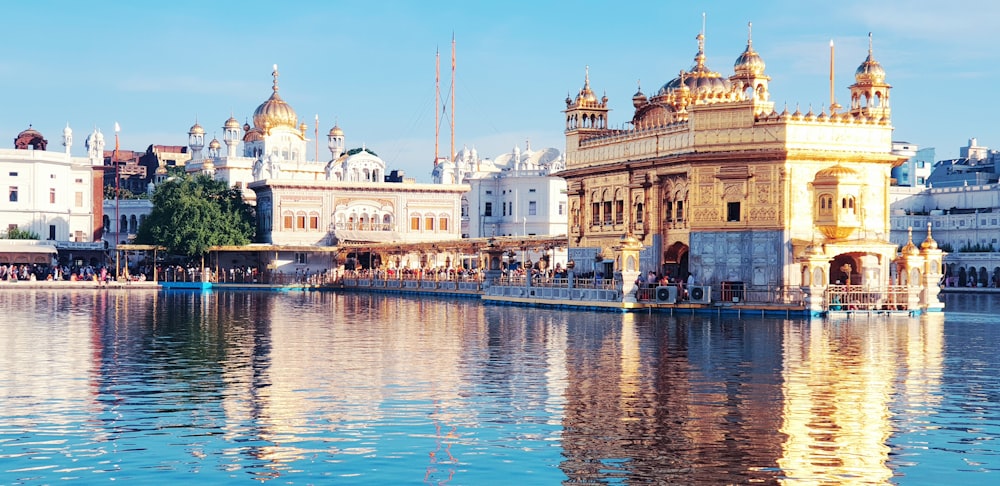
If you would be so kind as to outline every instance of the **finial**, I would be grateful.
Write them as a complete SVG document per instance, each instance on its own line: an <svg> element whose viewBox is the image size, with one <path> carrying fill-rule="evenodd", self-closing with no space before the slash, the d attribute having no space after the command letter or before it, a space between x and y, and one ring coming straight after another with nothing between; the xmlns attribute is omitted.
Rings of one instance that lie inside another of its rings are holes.
<svg viewBox="0 0 1000 486"><path fill-rule="evenodd" d="M585 66L585 89L588 88L589 88L589 65Z"/></svg>
<svg viewBox="0 0 1000 486"><path fill-rule="evenodd" d="M908 243L911 244L912 244L912 226L909 226L908 229Z"/></svg>
<svg viewBox="0 0 1000 486"><path fill-rule="evenodd" d="M752 46L752 22L748 22L748 46Z"/></svg>
<svg viewBox="0 0 1000 486"><path fill-rule="evenodd" d="M279 75L277 63L273 65L273 70L272 74L273 78L273 90L276 94L279 90L278 85L278 79Z"/></svg>
<svg viewBox="0 0 1000 486"><path fill-rule="evenodd" d="M871 55L873 50L872 45L872 33L870 32L868 33L869 41L869 55Z"/></svg>

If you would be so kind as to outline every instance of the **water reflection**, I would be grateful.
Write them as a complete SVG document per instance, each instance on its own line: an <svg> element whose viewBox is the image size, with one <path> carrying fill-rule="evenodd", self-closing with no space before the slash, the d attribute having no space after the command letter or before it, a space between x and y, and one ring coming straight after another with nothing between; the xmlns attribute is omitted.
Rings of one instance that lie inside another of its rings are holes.
<svg viewBox="0 0 1000 486"><path fill-rule="evenodd" d="M0 334L0 483L100 477L111 480L191 480L221 482L249 478L287 482L422 482L430 484L550 483L887 483L961 470L951 462L958 456L990 471L997 448L986 439L998 433L998 359L985 333L998 332L984 323L946 327L944 315L824 321L653 314L612 314L480 305L475 301L333 293L199 292L12 291L0 293L0 306L8 310Z"/></svg>

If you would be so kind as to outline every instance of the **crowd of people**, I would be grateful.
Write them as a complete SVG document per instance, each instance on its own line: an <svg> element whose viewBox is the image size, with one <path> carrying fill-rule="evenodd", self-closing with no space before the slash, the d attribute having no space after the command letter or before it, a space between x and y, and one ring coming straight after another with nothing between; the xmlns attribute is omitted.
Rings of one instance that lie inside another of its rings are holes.
<svg viewBox="0 0 1000 486"><path fill-rule="evenodd" d="M21 281L92 281L105 282L114 279L113 271L106 266L84 265L65 265L29 264L23 263L21 264L0 264L0 281L12 282Z"/></svg>

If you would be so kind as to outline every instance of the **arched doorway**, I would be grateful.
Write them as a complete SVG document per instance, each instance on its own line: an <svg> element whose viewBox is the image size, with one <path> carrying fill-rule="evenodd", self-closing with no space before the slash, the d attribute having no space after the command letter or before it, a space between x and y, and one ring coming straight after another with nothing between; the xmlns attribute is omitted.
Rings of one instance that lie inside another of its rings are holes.
<svg viewBox="0 0 1000 486"><path fill-rule="evenodd" d="M661 275L667 276L671 279L682 280L686 278L689 272L689 246L681 242L675 242L664 251L663 260L660 271Z"/></svg>
<svg viewBox="0 0 1000 486"><path fill-rule="evenodd" d="M860 263L854 255L850 254L841 254L834 257L830 267L829 276L829 284L839 284L860 285L861 281L860 267Z"/></svg>

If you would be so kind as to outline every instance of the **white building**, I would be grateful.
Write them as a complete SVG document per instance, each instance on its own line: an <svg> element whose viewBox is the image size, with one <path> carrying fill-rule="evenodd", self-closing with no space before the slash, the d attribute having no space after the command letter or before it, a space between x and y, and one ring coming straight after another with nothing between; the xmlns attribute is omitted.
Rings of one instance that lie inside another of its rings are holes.
<svg viewBox="0 0 1000 486"><path fill-rule="evenodd" d="M253 111L253 127L248 123L241 126L232 115L223 125L223 142L214 139L205 144L205 129L197 123L188 131L191 160L185 165L187 173L209 175L243 191L245 199L257 206L257 239L260 243L290 247L284 256L279 248L271 267L281 271L290 270L304 247L371 242L419 242L453 240L459 238L460 197L469 187L461 184L419 184L387 177L386 163L368 148L347 152L344 130L336 125L326 133L326 146L330 153L330 160L307 160L307 149L311 140L307 138L308 126L299 122L295 110L279 96L278 71L275 65L273 72L272 94ZM315 126L315 138L320 135Z"/></svg>
<svg viewBox="0 0 1000 486"><path fill-rule="evenodd" d="M891 241L906 243L909 227L921 233L929 224L935 239L948 253L945 259L947 283L951 285L970 286L968 275L974 273L977 286L997 286L1000 282L1000 229L1000 184L992 184L926 188L922 190L906 188L894 188L891 220Z"/></svg>
<svg viewBox="0 0 1000 486"><path fill-rule="evenodd" d="M925 187L933 169L935 153L934 148L920 149L917 145L906 142L893 141L893 153L907 158L904 162L891 170L891 176L894 180L895 185L907 187Z"/></svg>
<svg viewBox="0 0 1000 486"><path fill-rule="evenodd" d="M462 237L473 238L499 236L566 235L568 222L566 180L551 174L565 168L564 156L555 148L532 150L528 143L524 151L515 146L511 152L502 154L494 159L481 159L475 149L464 149L458 153L454 162L442 161L436 166L433 176L436 183L459 181L469 185L469 190L462 198Z"/></svg>
<svg viewBox="0 0 1000 486"><path fill-rule="evenodd" d="M14 228L35 233L43 240L51 241L55 247L70 253L103 250L102 234L103 166L103 135L97 130L87 138L88 157L72 157L73 133L68 125L62 132L63 151L46 151L47 141L42 134L30 127L17 135L14 149L0 149L0 187L6 188L6 197L0 198L0 219L4 225L0 230L4 234Z"/></svg>

